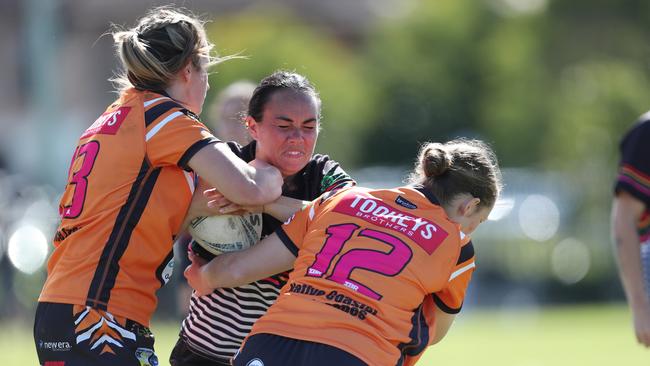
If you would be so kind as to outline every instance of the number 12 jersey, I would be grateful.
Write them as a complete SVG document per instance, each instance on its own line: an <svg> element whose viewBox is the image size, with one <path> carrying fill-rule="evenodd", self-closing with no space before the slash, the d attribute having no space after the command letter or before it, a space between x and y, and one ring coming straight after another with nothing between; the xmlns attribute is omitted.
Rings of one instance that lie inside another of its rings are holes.
<svg viewBox="0 0 650 366"><path fill-rule="evenodd" d="M276 232L287 248L297 256L293 271L278 300L254 326L251 334L268 333L331 345L350 353L372 365L392 365L410 363L422 354L434 332L433 305L449 313L459 312L474 266L474 253L472 243L448 217L431 193L422 187L411 186L384 190L350 188L316 200L297 214Z"/></svg>

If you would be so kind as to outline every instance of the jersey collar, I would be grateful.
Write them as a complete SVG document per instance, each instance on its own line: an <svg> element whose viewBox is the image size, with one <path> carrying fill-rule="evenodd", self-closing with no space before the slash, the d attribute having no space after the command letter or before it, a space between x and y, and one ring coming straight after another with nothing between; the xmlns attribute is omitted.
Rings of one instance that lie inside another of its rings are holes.
<svg viewBox="0 0 650 366"><path fill-rule="evenodd" d="M432 204L440 206L440 203L436 196L428 189L423 186L419 184L412 184L414 185L410 185L410 187L416 190L424 195Z"/></svg>

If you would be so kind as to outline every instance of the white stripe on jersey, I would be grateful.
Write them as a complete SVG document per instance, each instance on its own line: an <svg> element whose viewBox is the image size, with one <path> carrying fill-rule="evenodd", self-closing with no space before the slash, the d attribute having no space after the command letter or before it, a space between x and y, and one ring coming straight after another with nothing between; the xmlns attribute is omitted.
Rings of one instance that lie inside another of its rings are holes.
<svg viewBox="0 0 650 366"><path fill-rule="evenodd" d="M449 279L449 281L453 281L452 280L468 270L475 267L475 263L473 260L472 262L459 269L452 273Z"/></svg>
<svg viewBox="0 0 650 366"><path fill-rule="evenodd" d="M144 102L144 106L145 108L154 103L161 100L166 99L170 99L166 97L160 97L158 98L157 98L150 100L146 102Z"/></svg>
<svg viewBox="0 0 650 366"><path fill-rule="evenodd" d="M236 353L244 339L250 332L255 321L261 317L278 297L283 283L276 285L267 281L259 281L244 286L228 289L218 289L210 295L200 297L193 295L190 304L189 313L182 323L181 335L190 349L208 358L227 359L231 357Z"/></svg>
<svg viewBox="0 0 650 366"><path fill-rule="evenodd" d="M187 182L188 183L191 194L194 194L195 188L194 174L186 171L183 171L184 174Z"/></svg>
<svg viewBox="0 0 650 366"><path fill-rule="evenodd" d="M154 127L146 134L145 141L149 141L154 135L168 123L177 117L181 115L183 115L183 113L179 111L176 111L165 118Z"/></svg>

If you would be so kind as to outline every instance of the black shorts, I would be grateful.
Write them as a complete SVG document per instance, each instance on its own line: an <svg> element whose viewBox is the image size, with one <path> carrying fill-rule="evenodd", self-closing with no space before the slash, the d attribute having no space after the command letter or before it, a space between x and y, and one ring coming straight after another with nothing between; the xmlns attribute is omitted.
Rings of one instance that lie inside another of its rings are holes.
<svg viewBox="0 0 650 366"><path fill-rule="evenodd" d="M335 347L320 343L294 339L276 335L262 333L254 335L247 339L243 347L233 360L233 366L275 366L298 365L321 366L367 366L367 364L351 354Z"/></svg>
<svg viewBox="0 0 650 366"><path fill-rule="evenodd" d="M34 327L34 339L40 365L86 366L91 365L104 366L113 365L136 366L158 366L158 360L154 350L154 336L148 328L136 322L113 315L107 312L80 305L41 302L37 305Z"/></svg>
<svg viewBox="0 0 650 366"><path fill-rule="evenodd" d="M214 358L207 358L192 351L180 335L178 340L170 355L170 365L173 366L231 366L229 360L218 360Z"/></svg>

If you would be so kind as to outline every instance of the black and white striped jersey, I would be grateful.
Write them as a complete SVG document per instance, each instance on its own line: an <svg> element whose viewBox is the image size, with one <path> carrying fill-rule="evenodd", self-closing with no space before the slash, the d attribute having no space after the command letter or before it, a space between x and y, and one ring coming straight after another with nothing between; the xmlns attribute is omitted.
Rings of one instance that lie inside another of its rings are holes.
<svg viewBox="0 0 650 366"><path fill-rule="evenodd" d="M189 314L183 321L180 335L191 350L205 357L223 362L233 356L251 329L253 324L275 301L288 278L288 271L241 287L218 289L210 295L200 297L193 294L190 303ZM341 168L337 162L324 155L316 154L304 168L294 176L286 178L283 187L283 196L304 200L312 200L329 191L355 184L354 180ZM254 159L255 141L243 147L231 142L228 143L234 153L247 162ZM262 236L270 235L282 222L264 213Z"/></svg>

